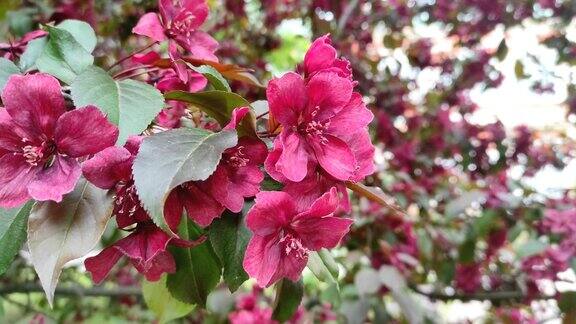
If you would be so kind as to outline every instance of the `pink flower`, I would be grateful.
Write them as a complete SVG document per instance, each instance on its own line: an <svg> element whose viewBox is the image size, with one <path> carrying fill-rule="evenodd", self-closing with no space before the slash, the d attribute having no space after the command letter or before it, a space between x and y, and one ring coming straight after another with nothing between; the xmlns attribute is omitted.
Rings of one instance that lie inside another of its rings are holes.
<svg viewBox="0 0 576 324"><path fill-rule="evenodd" d="M110 189L115 191L114 213L119 228L126 228L136 223L131 234L108 247L96 256L86 259L85 264L87 270L91 272L94 282L99 283L108 275L112 268L123 255L129 258L134 267L150 281L158 280L163 273L171 273L175 271L175 262L172 256L166 249L169 244L185 247L189 247L199 244L202 240L191 242L171 237L155 226L141 204L137 194L132 176L132 165L143 138L139 136L131 136L123 147L112 147L105 149L83 164L82 169L85 177L95 185L103 189Z"/></svg>
<svg viewBox="0 0 576 324"><path fill-rule="evenodd" d="M137 24L132 31L137 34L149 37L156 41L163 41L169 38L171 51L174 51L173 43L178 44L188 51L192 53L195 58L213 61L219 61L214 54L218 46L218 42L206 33L197 29L207 20L209 10L205 0L159 0L160 15L153 13L148 13L142 16Z"/></svg>
<svg viewBox="0 0 576 324"><path fill-rule="evenodd" d="M136 269L145 276L148 281L158 281L163 273L173 273L176 269L175 261L173 257L166 249L169 244L182 247L191 247L201 243L203 239L194 242L190 242L180 239L171 237L156 226L150 221L145 222L139 222L131 234L101 251L98 255L85 259L85 266L87 271L91 272L93 281L99 284L109 274L113 267L123 255L127 257Z"/></svg>
<svg viewBox="0 0 576 324"><path fill-rule="evenodd" d="M8 43L0 43L0 56L10 60L14 60L22 55L26 48L29 42L33 40L47 35L47 32L42 30L37 30L26 33L21 39L16 41L12 41Z"/></svg>
<svg viewBox="0 0 576 324"><path fill-rule="evenodd" d="M268 287L283 277L294 281L298 280L308 260L308 253L323 248L332 248L336 246L347 232L353 221L349 219L335 217L334 213L339 204L337 190L333 188L318 199L307 209L301 210L297 209L293 198L285 192L260 192L256 197L256 202L247 215L247 226L254 233L248 245L243 263L244 268L251 278L255 278L259 286Z"/></svg>
<svg viewBox="0 0 576 324"><path fill-rule="evenodd" d="M456 287L466 293L473 293L481 287L481 281L480 264L476 263L472 263L468 264L458 264L456 268L455 279L456 283Z"/></svg>
<svg viewBox="0 0 576 324"><path fill-rule="evenodd" d="M32 198L41 201L51 200L60 202L63 195L72 191L81 174L81 169L77 159L94 154L107 147L114 145L118 136L118 129L94 106L67 111L64 99L61 93L60 84L54 77L44 74L37 74L24 76L15 75L10 77L1 96L6 109L0 109L0 207L8 208L17 206Z"/></svg>
<svg viewBox="0 0 576 324"><path fill-rule="evenodd" d="M228 318L231 324L274 324L279 323L272 319L272 309L268 307L266 308L261 308L257 307L251 310L238 310L233 312L228 315Z"/></svg>
<svg viewBox="0 0 576 324"><path fill-rule="evenodd" d="M266 161L266 169L271 176L279 181L289 180L295 182L300 182L306 177L310 166L318 165L328 174L338 180L358 180L374 171L373 157L374 150L366 127L373 117L372 113L367 109L360 94L354 93L352 81L332 72L322 72L313 75L307 83L298 74L288 73L280 78L271 81L267 90L267 95L271 114L284 127L275 141L273 150Z"/></svg>
<svg viewBox="0 0 576 324"><path fill-rule="evenodd" d="M189 217L198 224L203 227L207 226L227 209L236 213L241 211L244 205L244 198L256 195L260 190L260 183L265 178L259 167L265 159L267 154L266 144L257 139L249 137L241 137L236 146L225 151L216 170L207 180L188 182L175 189L169 196L166 202L167 208L165 212L166 221L172 227L176 227L180 220L183 208L185 209ZM232 120L224 129L234 129L249 109L244 107L235 109Z"/></svg>
<svg viewBox="0 0 576 324"><path fill-rule="evenodd" d="M342 77L352 79L352 70L349 61L344 58L341 59L337 58L337 51L331 44L330 34L328 34L316 39L312 44L305 55L304 62L304 71L306 76L309 77L321 71L328 71L336 73Z"/></svg>

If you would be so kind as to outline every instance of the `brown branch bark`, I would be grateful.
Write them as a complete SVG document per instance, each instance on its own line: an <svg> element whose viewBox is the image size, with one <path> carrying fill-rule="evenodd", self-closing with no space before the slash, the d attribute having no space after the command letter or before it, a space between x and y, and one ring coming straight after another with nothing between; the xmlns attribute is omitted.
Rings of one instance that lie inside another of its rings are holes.
<svg viewBox="0 0 576 324"><path fill-rule="evenodd" d="M58 287L55 292L55 296L79 297L90 296L117 297L128 296L140 296L142 295L140 287L118 287L114 288L94 287L89 288L78 286L73 287ZM42 293L44 292L41 286L36 284L23 284L19 285L8 285L0 287L0 295L7 295L17 293Z"/></svg>
<svg viewBox="0 0 576 324"><path fill-rule="evenodd" d="M447 294L435 292L426 292L411 284L410 288L416 293L437 301L450 301L454 300L467 301L520 301L528 297L526 294L520 291L505 291L483 292L464 294ZM540 295L533 297L533 299L540 300L555 299L556 295Z"/></svg>

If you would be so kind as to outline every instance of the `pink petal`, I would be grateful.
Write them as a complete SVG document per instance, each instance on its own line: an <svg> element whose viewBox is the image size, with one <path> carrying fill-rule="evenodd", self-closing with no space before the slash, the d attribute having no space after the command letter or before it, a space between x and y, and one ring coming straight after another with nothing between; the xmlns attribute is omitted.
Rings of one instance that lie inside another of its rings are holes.
<svg viewBox="0 0 576 324"><path fill-rule="evenodd" d="M329 191L325 193L320 197L312 203L308 210L303 213L295 217L298 219L314 217L319 218L317 217L331 216L335 212L338 207L339 203L339 198L337 190L334 186Z"/></svg>
<svg viewBox="0 0 576 324"><path fill-rule="evenodd" d="M56 144L58 151L66 154L72 157L81 157L94 154L106 148L114 145L118 138L119 131L117 127L108 121L103 113L97 108L93 106L77 109L67 112L61 116L56 125L55 138Z"/></svg>
<svg viewBox="0 0 576 324"><path fill-rule="evenodd" d="M353 84L351 80L339 76L338 74L330 72L324 72L314 75L306 85L308 96L307 114L308 118L319 121L323 121L334 116L346 106L350 101L353 89Z"/></svg>
<svg viewBox="0 0 576 324"><path fill-rule="evenodd" d="M157 14L155 13L147 13L141 17L136 26L132 30L133 33L140 35L149 37L155 41L164 41L166 38L164 32L164 28Z"/></svg>
<svg viewBox="0 0 576 324"><path fill-rule="evenodd" d="M255 278L259 287L268 287L273 283L272 278L278 270L281 256L281 252L279 244L275 235L274 234L263 237L256 235L252 237L247 247L243 263L244 269L251 278Z"/></svg>
<svg viewBox="0 0 576 324"><path fill-rule="evenodd" d="M25 144L22 138L26 136L26 135L14 122L11 117L5 109L0 109L0 155L9 152L21 152L22 148Z"/></svg>
<svg viewBox="0 0 576 324"><path fill-rule="evenodd" d="M330 133L336 135L346 135L358 129L364 128L372 121L374 117L371 111L367 108L362 99L362 96L358 93L354 92L350 101L338 114L331 118L329 130Z"/></svg>
<svg viewBox="0 0 576 324"><path fill-rule="evenodd" d="M375 149L367 129L362 129L348 136L344 139L349 145L353 152L357 166L354 174L351 180L356 181L361 181L367 176L373 174L375 171L374 155Z"/></svg>
<svg viewBox="0 0 576 324"><path fill-rule="evenodd" d="M168 244L171 238L170 236L151 223L140 223L134 232L115 243L115 247L125 255L138 263L142 264L144 268L148 268L148 263L160 253L166 250Z"/></svg>
<svg viewBox="0 0 576 324"><path fill-rule="evenodd" d="M184 189L180 191L180 196L189 217L199 225L203 227L210 225L214 218L219 217L224 212L225 208L216 198L213 193L211 184L190 182L183 185ZM226 195L226 186L220 188L222 195Z"/></svg>
<svg viewBox="0 0 576 324"><path fill-rule="evenodd" d="M205 22L207 18L209 13L209 9L207 4L205 0L184 0L182 4L182 9L181 13L185 13L187 11L192 13L194 17L194 22L191 26L191 28L195 29L201 26ZM183 16L184 20L186 17L186 13Z"/></svg>
<svg viewBox="0 0 576 324"><path fill-rule="evenodd" d="M101 283L105 279L112 269L122 256L122 253L115 248L114 246L110 246L101 251L97 256L87 258L84 262L87 271L91 273L93 282L97 284Z"/></svg>
<svg viewBox="0 0 576 324"><path fill-rule="evenodd" d="M291 72L285 74L281 77L270 81L267 88L267 96L270 112L274 118L286 127L294 126L297 125L299 117L305 108L307 100L307 94L303 79L298 74Z"/></svg>
<svg viewBox="0 0 576 324"><path fill-rule="evenodd" d="M280 137L277 137L274 142L273 150L269 152L264 164L265 169L268 174L275 180L281 182L287 181L286 177L278 170L276 166L282 154L283 149Z"/></svg>
<svg viewBox="0 0 576 324"><path fill-rule="evenodd" d="M82 172L86 179L98 187L104 189L112 189L118 182L130 180L131 175L131 169L133 161L133 157L131 153L124 148L116 147L109 147L98 153L92 158L82 164Z"/></svg>
<svg viewBox="0 0 576 324"><path fill-rule="evenodd" d="M255 235L265 236L274 233L282 227L288 224L296 214L295 204L294 206L293 198L284 192L276 191L262 191L256 195L256 199L254 205L247 214L246 218L247 226Z"/></svg>
<svg viewBox="0 0 576 324"><path fill-rule="evenodd" d="M264 180L264 175L257 166L248 165L244 167L239 168L228 173L229 181L227 189L227 195L226 199L223 203L226 208L236 213L241 212L244 205L244 198L255 196L260 190L260 183Z"/></svg>
<svg viewBox="0 0 576 324"><path fill-rule="evenodd" d="M176 264L174 259L172 255L167 251L162 251L153 258L146 263L138 262L137 260L131 259L132 263L137 270L144 275L147 281L158 281L164 273L174 273L176 270Z"/></svg>
<svg viewBox="0 0 576 324"><path fill-rule="evenodd" d="M353 220L344 218L340 218L331 216L325 217L303 217L299 219L293 224L293 228L296 232L301 240L303 245L309 249L317 251L322 248L334 248L348 232Z"/></svg>
<svg viewBox="0 0 576 324"><path fill-rule="evenodd" d="M188 86L188 91L191 92L197 92L202 90L207 87L208 81L202 74L193 71L189 71Z"/></svg>
<svg viewBox="0 0 576 324"><path fill-rule="evenodd" d="M281 255L280 262L277 271L269 282L273 283L283 278L287 278L294 282L298 281L308 261L308 257L307 253L304 257L297 257L292 254L285 254L285 253Z"/></svg>
<svg viewBox="0 0 576 324"><path fill-rule="evenodd" d="M310 143L321 167L333 177L340 180L349 180L354 174L356 170L356 161L353 153L347 143L340 139L331 135L324 135L325 139L324 143L317 141L310 141Z"/></svg>
<svg viewBox="0 0 576 324"><path fill-rule="evenodd" d="M35 178L28 186L28 192L33 198L39 201L45 201L49 200L59 202L61 201L64 195L72 191L81 175L82 171L80 166L76 160L72 158L60 155L56 155L51 166L38 172Z"/></svg>
<svg viewBox="0 0 576 324"><path fill-rule="evenodd" d="M65 104L60 85L57 79L49 75L39 73L31 75L12 75L9 79L2 93L2 102L15 123L21 127L28 135L28 139L32 139L44 134L48 139L53 137L57 119L65 112Z"/></svg>
<svg viewBox="0 0 576 324"><path fill-rule="evenodd" d="M241 107L239 108L235 108L232 112L231 116L231 120L229 122L223 129L224 130L232 130L236 129L237 126L242 120L249 112L251 108L245 107Z"/></svg>
<svg viewBox="0 0 576 324"><path fill-rule="evenodd" d="M5 208L12 208L22 204L31 198L28 192L27 187L36 175L42 166L34 167L27 163L23 155L8 153L1 157L0 158L0 207Z"/></svg>
<svg viewBox="0 0 576 324"><path fill-rule="evenodd" d="M308 153L306 141L297 133L290 130L284 130L281 134L282 145L283 149L276 165L276 169L284 175L288 179L295 182L301 181L306 176L307 172L308 161L311 155Z"/></svg>
<svg viewBox="0 0 576 324"><path fill-rule="evenodd" d="M243 152L249 159L249 164L254 165L260 166L265 161L268 154L268 149L265 143L258 139L253 138L249 137L243 137L239 139L237 146L243 146Z"/></svg>
<svg viewBox="0 0 576 324"><path fill-rule="evenodd" d="M326 69L331 67L337 57L337 53L335 49L331 44L330 35L324 35L313 42L306 54L304 60L305 71L310 75L321 70Z"/></svg>
<svg viewBox="0 0 576 324"><path fill-rule="evenodd" d="M139 148L141 144L144 139L144 136L131 135L133 136L129 136L124 146L133 156L136 156L139 150Z"/></svg>
<svg viewBox="0 0 576 324"><path fill-rule="evenodd" d="M168 225L172 230L176 230L181 222L184 206L181 200L179 193L180 189L177 188L170 193L167 198L164 205L164 216L165 220Z"/></svg>
<svg viewBox="0 0 576 324"><path fill-rule="evenodd" d="M190 38L178 38L180 45L191 52L193 58L210 61L218 62L218 58L213 53L218 49L219 45L217 41L208 34L204 32L200 31L196 31L191 34Z"/></svg>
<svg viewBox="0 0 576 324"><path fill-rule="evenodd" d="M151 65L161 59L160 55L155 51L149 51L151 52L134 54L131 60L137 63L148 65Z"/></svg>

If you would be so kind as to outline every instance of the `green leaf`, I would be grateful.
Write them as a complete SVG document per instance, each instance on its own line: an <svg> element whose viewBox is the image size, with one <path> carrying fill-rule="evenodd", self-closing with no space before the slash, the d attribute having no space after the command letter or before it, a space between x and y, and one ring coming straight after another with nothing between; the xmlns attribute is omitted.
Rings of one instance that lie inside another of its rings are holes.
<svg viewBox="0 0 576 324"><path fill-rule="evenodd" d="M221 273L222 269L217 257L212 248L209 239L203 243L193 248L171 248L171 252L175 258L177 271L173 274L169 274L167 278L167 286L172 295L177 299L188 304L197 304L204 308L206 305L207 297L220 281ZM199 238L204 234L202 229L196 225L185 216L180 226L179 234L182 239L195 240Z"/></svg>
<svg viewBox="0 0 576 324"><path fill-rule="evenodd" d="M170 228L166 225L163 214L164 203L171 190L186 182L205 180L214 172L221 158L223 151L237 145L237 135L235 131L222 131L218 133L214 133L201 129L196 128L192 129L182 128L156 134L144 139L134 163L133 170L135 183L141 202L155 223L167 232L173 234Z"/></svg>
<svg viewBox="0 0 576 324"><path fill-rule="evenodd" d="M198 67L188 64L189 67L195 71L203 75L209 82L213 86L215 90L226 91L230 92L231 89L228 83L224 78L221 73L211 66L207 65L203 65Z"/></svg>
<svg viewBox="0 0 576 324"><path fill-rule="evenodd" d="M558 306L563 313L570 314L572 316L576 315L576 291L567 291L562 293L558 301Z"/></svg>
<svg viewBox="0 0 576 324"><path fill-rule="evenodd" d="M293 316L301 302L303 295L303 286L301 278L298 282L293 282L287 279L283 279L276 284L276 295L274 304L273 319L282 322L289 320Z"/></svg>
<svg viewBox="0 0 576 324"><path fill-rule="evenodd" d="M522 62L519 60L517 60L514 67L515 74L517 79L523 79L528 77L525 72L524 66Z"/></svg>
<svg viewBox="0 0 576 324"><path fill-rule="evenodd" d="M56 77L65 83L71 84L77 75L93 64L94 58L79 41L75 39L73 34L64 29L47 25L46 28L49 34L49 39L42 53L36 62L38 69L42 72L50 74Z"/></svg>
<svg viewBox="0 0 576 324"><path fill-rule="evenodd" d="M219 218L214 220L210 226L209 233L210 241L214 250L223 266L223 277L231 292L235 291L249 278L243 268L243 260L247 245L251 237L251 233L245 225L245 221L241 214L235 214L227 211Z"/></svg>
<svg viewBox="0 0 576 324"><path fill-rule="evenodd" d="M476 237L483 237L487 236L490 231L495 224L495 222L498 218L498 214L493 210L488 210L484 211L482 215L474 220L472 227L473 231L473 235Z"/></svg>
<svg viewBox="0 0 576 324"><path fill-rule="evenodd" d="M74 102L77 107L89 105L93 105L97 107L105 113L110 121L118 126L120 131L118 144L123 144L130 135L139 134L144 131L162 109L164 104L163 98L160 92L152 86L145 83L133 80L128 80L116 81L102 69L94 66L89 68L77 77L71 85L71 94Z"/></svg>
<svg viewBox="0 0 576 324"><path fill-rule="evenodd" d="M0 246L2 247L0 250L0 274L3 274L7 270L15 256L21 248L26 238L27 220L34 202L30 201L21 207L8 210L0 209Z"/></svg>
<svg viewBox="0 0 576 324"><path fill-rule="evenodd" d="M142 284L142 289L143 297L149 309L157 316L159 323L166 323L172 320L183 317L192 312L194 305L187 304L179 301L172 296L166 286L166 276L163 276L158 282L149 282L144 280Z"/></svg>
<svg viewBox="0 0 576 324"><path fill-rule="evenodd" d="M234 93L217 90L208 91L193 93L182 91L172 91L165 94L166 100L176 100L192 104L200 109L219 122L221 126L225 126L230 120L232 112L234 108L243 107L250 107L250 103L240 96ZM251 109L249 114L243 119L238 128L240 136L245 135L256 137L255 118L254 114Z"/></svg>
<svg viewBox="0 0 576 324"><path fill-rule="evenodd" d="M43 288L46 293L49 303L52 304L55 288L62 269L67 262L84 256L93 249L100 240L113 209L113 195L107 191L97 188L82 178L71 193L67 194L60 203L52 201L37 202L32 209L28 221L28 243L31 261L39 277Z"/></svg>
<svg viewBox="0 0 576 324"><path fill-rule="evenodd" d="M48 41L48 37L43 37L32 40L28 43L24 52L20 58L19 65L20 69L24 72L28 72L36 67L36 62L40 56L41 56Z"/></svg>
<svg viewBox="0 0 576 324"><path fill-rule="evenodd" d="M473 239L467 239L459 248L459 262L468 264L474 262L475 251L476 245L476 241Z"/></svg>
<svg viewBox="0 0 576 324"><path fill-rule="evenodd" d="M520 258L524 258L538 254L542 252L548 248L547 244L536 239L531 239L521 245L516 249L516 253L519 259Z"/></svg>
<svg viewBox="0 0 576 324"><path fill-rule="evenodd" d="M507 55L508 53L508 48L506 44L506 40L507 39L503 38L498 47L496 53L496 57L501 61L503 61Z"/></svg>
<svg viewBox="0 0 576 324"><path fill-rule="evenodd" d="M337 285L339 272L338 266L336 262L333 258L329 251L325 249L321 249L320 251L314 251L309 253L308 262L307 266L316 277L320 281L328 283L336 283Z"/></svg>
<svg viewBox="0 0 576 324"><path fill-rule="evenodd" d="M97 38L95 33L91 26L87 23L83 21L70 19L69 20L65 20L56 26L58 28L69 32L74 38L87 52L92 53L97 45Z"/></svg>
<svg viewBox="0 0 576 324"><path fill-rule="evenodd" d="M7 59L3 58L0 57L0 91L3 89L7 82L10 76L16 74L20 74L20 69L11 61Z"/></svg>

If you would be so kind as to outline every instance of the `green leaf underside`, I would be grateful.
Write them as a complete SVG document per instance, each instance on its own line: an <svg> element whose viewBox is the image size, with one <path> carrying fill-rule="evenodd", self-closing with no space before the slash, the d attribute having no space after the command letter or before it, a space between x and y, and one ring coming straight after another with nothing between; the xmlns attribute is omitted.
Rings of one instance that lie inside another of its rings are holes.
<svg viewBox="0 0 576 324"><path fill-rule="evenodd" d="M321 251L314 251L309 254L308 262L307 266L316 277L319 280L323 282L337 284L339 271L338 266L328 250L324 249L319 250Z"/></svg>
<svg viewBox="0 0 576 324"><path fill-rule="evenodd" d="M175 319L183 317L190 313L194 308L194 306L189 304L184 303L176 299L172 296L167 288L166 276L163 276L158 282L149 282L145 280L142 283L142 289L143 297L148 307L157 317L159 323L166 323Z"/></svg>
<svg viewBox="0 0 576 324"><path fill-rule="evenodd" d="M11 61L7 59L3 58L0 57L0 91L3 90L3 89L7 82L10 76L16 74L20 74L20 69Z"/></svg>
<svg viewBox="0 0 576 324"><path fill-rule="evenodd" d="M33 40L28 43L24 52L20 58L19 63L20 68L23 72L27 72L31 70L36 67L36 62L40 56L41 56L48 41L47 37L41 37Z"/></svg>
<svg viewBox="0 0 576 324"><path fill-rule="evenodd" d="M215 171L224 151L236 145L238 141L236 131L223 131L214 133L201 129L193 129L181 128L156 134L144 139L134 163L133 171L136 188L142 203L155 223L168 233L173 234L164 220L163 209L165 201L171 190L186 182L205 180Z"/></svg>
<svg viewBox="0 0 576 324"><path fill-rule="evenodd" d="M164 100L161 93L152 86L135 80L128 80L116 81L102 69L94 66L91 66L78 76L71 86L71 92L74 103L78 107L83 107L89 105L94 105L104 112L109 120L118 126L120 132L118 142L119 145L123 144L129 136L139 134L145 130L163 108L164 104Z"/></svg>
<svg viewBox="0 0 576 324"><path fill-rule="evenodd" d="M5 209L0 209L0 274L3 274L9 267L12 261L22 246L26 238L27 222L33 202L29 201L21 207L7 210Z"/></svg>
<svg viewBox="0 0 576 324"><path fill-rule="evenodd" d="M210 227L209 234L210 241L214 250L223 266L223 277L231 292L235 291L249 278L243 268L243 260L246 248L251 237L251 232L245 225L241 214L235 214L227 211L219 218L214 220Z"/></svg>
<svg viewBox="0 0 576 324"><path fill-rule="evenodd" d="M282 279L276 286L276 295L273 314L273 319L282 322L289 320L293 316L301 302L304 290L301 278L298 282L293 282L288 279Z"/></svg>
<svg viewBox="0 0 576 324"><path fill-rule="evenodd" d="M174 297L182 302L190 304L197 304L205 309L207 297L220 281L222 269L217 257L213 250L209 240L207 240L203 243L193 248L171 248L171 252L175 258L177 271L173 274L167 275L167 286L169 290ZM204 232L201 228L196 225L185 216L180 226L179 234L183 239L194 240L199 238Z"/></svg>
<svg viewBox="0 0 576 324"><path fill-rule="evenodd" d="M215 90L225 91L229 92L231 89L228 83L222 75L222 74L212 67L208 65L204 65L196 67L190 64L188 66L195 71L201 74L205 77Z"/></svg>
<svg viewBox="0 0 576 324"><path fill-rule="evenodd" d="M172 91L165 94L165 99L170 100L175 100L189 103L197 107L219 122L222 127L226 125L230 120L232 112L235 108L242 107L250 107L250 103L240 96L235 93L217 90L208 91L193 93L182 91ZM251 108L249 114L244 117L238 128L238 132L240 136L244 135L256 137L256 123L254 114Z"/></svg>
<svg viewBox="0 0 576 324"><path fill-rule="evenodd" d="M49 39L42 53L36 62L38 69L42 72L50 74L56 77L65 83L71 84L77 75L93 64L94 58L79 41L75 39L73 34L66 30L57 27L45 26L49 34Z"/></svg>
<svg viewBox="0 0 576 324"><path fill-rule="evenodd" d="M97 188L82 178L71 193L67 194L59 204L53 201L37 202L32 209L28 222L28 246L30 250L31 259L50 304L52 303L57 282L63 267L67 262L85 256L99 242L113 209L113 195L107 191Z"/></svg>

